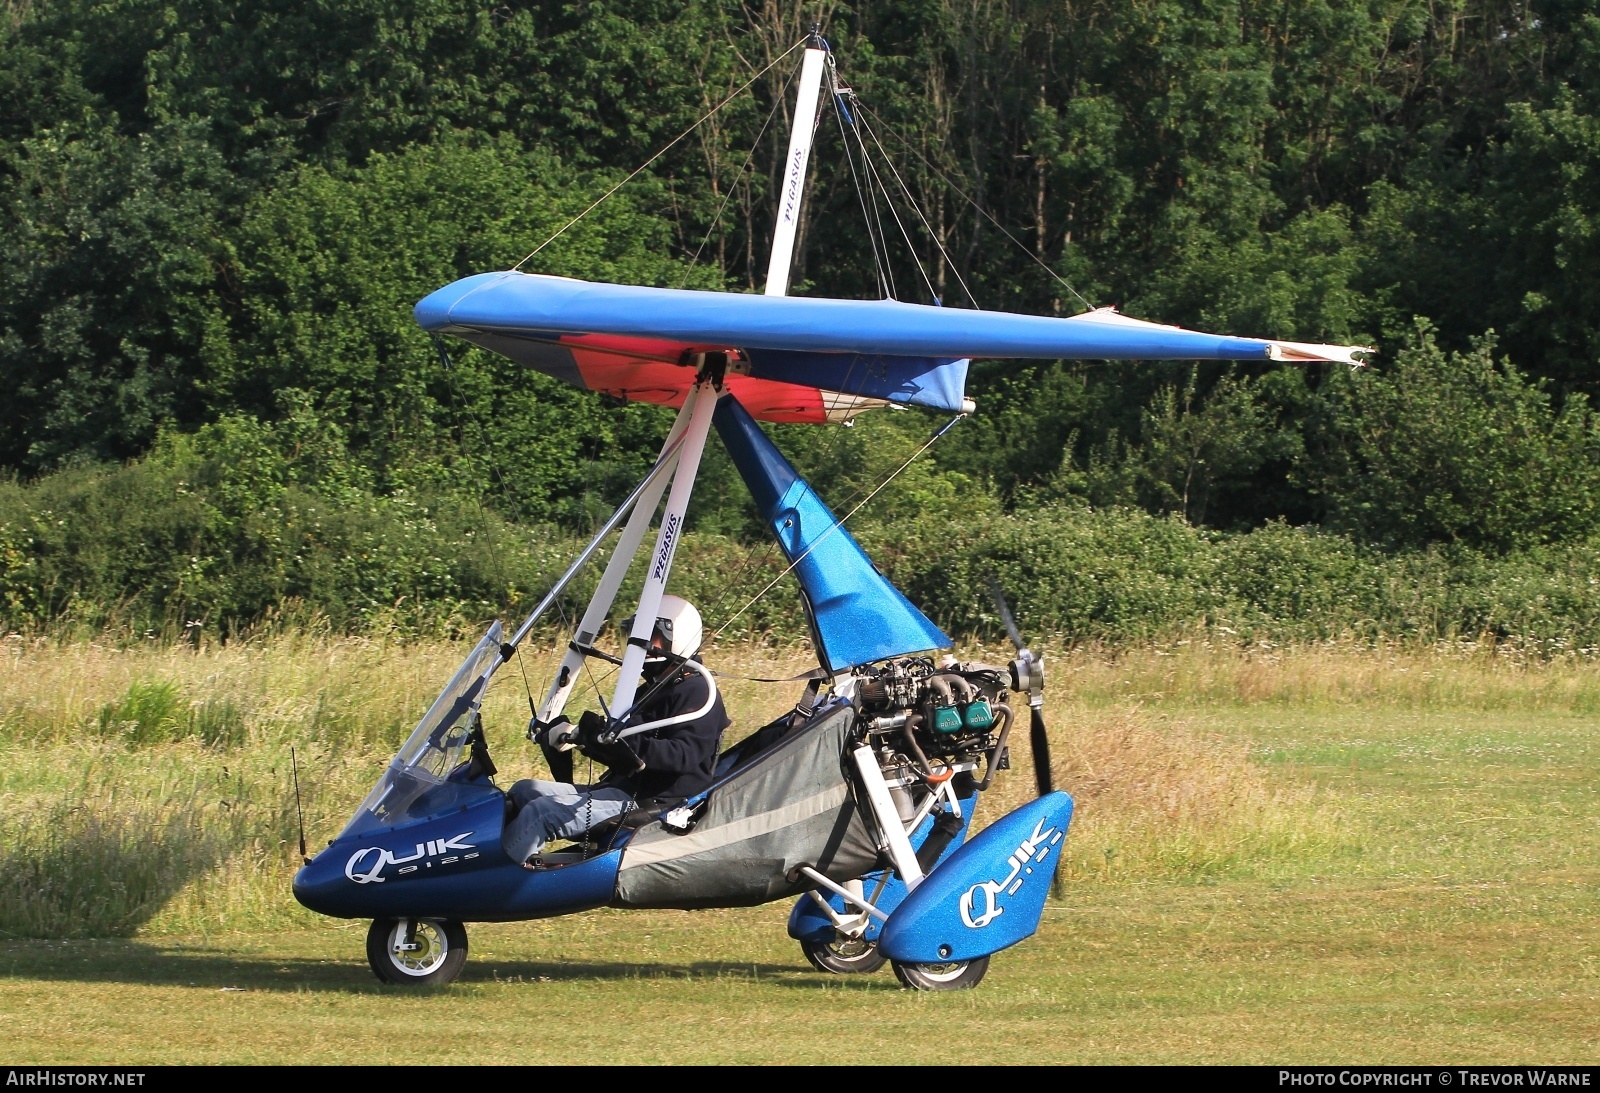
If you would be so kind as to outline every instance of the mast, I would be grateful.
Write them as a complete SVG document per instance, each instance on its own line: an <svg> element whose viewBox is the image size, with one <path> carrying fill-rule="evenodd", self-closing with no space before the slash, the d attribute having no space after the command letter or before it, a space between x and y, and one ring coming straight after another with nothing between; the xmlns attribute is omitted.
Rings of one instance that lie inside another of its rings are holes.
<svg viewBox="0 0 1600 1093"><path fill-rule="evenodd" d="M814 26L805 51L797 92L783 185L781 190L765 290L766 296L786 296L789 288L793 254L802 206L808 163L816 129L817 107L827 52Z"/></svg>
<svg viewBox="0 0 1600 1093"><path fill-rule="evenodd" d="M703 370L701 379L685 401L693 401L666 505L660 522L654 551L646 558L649 564L618 674L618 681L609 710L612 719L622 719L632 710L660 605L683 529L688 504L712 422L712 415L720 395L721 375L709 376Z"/></svg>
<svg viewBox="0 0 1600 1093"><path fill-rule="evenodd" d="M687 417L670 489L629 636L608 713L613 721L627 717L637 696L642 668L682 531L701 456L711 427L713 411L722 393L722 377L728 362L722 354L709 353L699 355L700 379L686 402L680 421ZM787 296L795 240L804 196L806 173L815 132L820 88L828 53L815 26L805 51L796 98L789 149L765 291L768 296ZM557 682L542 712L545 719L551 718L564 698ZM608 573L595 597L614 595L617 587ZM597 613L593 603L584 621Z"/></svg>

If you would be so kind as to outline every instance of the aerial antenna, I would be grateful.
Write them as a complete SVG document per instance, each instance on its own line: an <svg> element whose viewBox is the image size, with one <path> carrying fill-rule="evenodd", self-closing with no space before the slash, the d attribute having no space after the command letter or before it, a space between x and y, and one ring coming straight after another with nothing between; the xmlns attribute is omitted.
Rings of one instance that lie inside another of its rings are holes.
<svg viewBox="0 0 1600 1093"><path fill-rule="evenodd" d="M307 854L304 822L297 768L297 757L295 748L291 744L291 760L293 784L296 798L297 815L299 827L299 851L304 864L311 865L311 860Z"/></svg>

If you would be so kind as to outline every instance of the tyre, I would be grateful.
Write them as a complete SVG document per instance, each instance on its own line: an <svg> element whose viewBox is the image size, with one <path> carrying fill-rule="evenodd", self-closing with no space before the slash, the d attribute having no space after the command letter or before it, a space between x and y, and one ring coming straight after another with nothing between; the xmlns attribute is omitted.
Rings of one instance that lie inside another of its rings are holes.
<svg viewBox="0 0 1600 1093"><path fill-rule="evenodd" d="M870 973L880 968L885 961L876 944L865 940L845 938L836 934L825 941L801 941L801 947L807 959L817 970L835 974Z"/></svg>
<svg viewBox="0 0 1600 1093"><path fill-rule="evenodd" d="M461 923L447 920L413 920L388 918L375 920L369 929L367 940L367 952L369 963L380 981L400 985L440 985L452 982L459 974L466 960L468 951L466 931ZM407 927L414 923L411 948L407 948Z"/></svg>
<svg viewBox="0 0 1600 1093"><path fill-rule="evenodd" d="M926 964L891 962L894 973L904 987L924 991L944 991L970 989L978 984L986 973L989 963L989 956L985 956L966 961Z"/></svg>

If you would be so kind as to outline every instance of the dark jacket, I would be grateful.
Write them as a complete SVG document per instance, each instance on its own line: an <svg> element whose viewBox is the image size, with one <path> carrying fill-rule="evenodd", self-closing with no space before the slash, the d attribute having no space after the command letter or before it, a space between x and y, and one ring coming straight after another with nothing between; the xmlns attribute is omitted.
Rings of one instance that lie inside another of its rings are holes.
<svg viewBox="0 0 1600 1093"><path fill-rule="evenodd" d="M709 711L697 719L626 738L626 742L644 763L644 769L626 776L616 769L608 772L600 783L625 789L641 804L682 800L709 788L722 733L731 723L718 692ZM699 709L706 701L708 684L696 671L684 669L630 715L626 724L637 725L664 719ZM648 679L642 687L646 693L652 686Z"/></svg>

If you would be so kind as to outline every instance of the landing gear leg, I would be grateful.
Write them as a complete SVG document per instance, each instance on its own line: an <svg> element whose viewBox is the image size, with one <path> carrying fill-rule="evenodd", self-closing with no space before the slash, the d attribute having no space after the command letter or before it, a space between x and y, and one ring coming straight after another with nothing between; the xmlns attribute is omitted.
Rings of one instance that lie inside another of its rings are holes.
<svg viewBox="0 0 1600 1093"><path fill-rule="evenodd" d="M468 951L466 931L461 923L449 920L387 918L374 920L367 935L367 956L374 973L383 982L400 985L442 985L453 981L459 974L466 960Z"/></svg>

